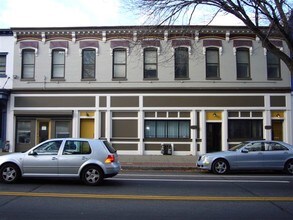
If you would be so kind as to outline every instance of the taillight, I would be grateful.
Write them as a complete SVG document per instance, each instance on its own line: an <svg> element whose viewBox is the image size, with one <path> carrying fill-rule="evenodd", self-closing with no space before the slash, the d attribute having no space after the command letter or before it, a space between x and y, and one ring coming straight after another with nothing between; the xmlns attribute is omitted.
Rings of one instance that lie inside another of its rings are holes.
<svg viewBox="0 0 293 220"><path fill-rule="evenodd" d="M105 163L110 163L115 162L115 155L108 155L108 156L105 161Z"/></svg>

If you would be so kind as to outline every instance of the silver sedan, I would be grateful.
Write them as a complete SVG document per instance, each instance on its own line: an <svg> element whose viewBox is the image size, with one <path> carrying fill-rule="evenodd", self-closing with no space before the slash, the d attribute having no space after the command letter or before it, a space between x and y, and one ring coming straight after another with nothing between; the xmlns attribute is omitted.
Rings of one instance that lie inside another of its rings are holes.
<svg viewBox="0 0 293 220"><path fill-rule="evenodd" d="M121 168L116 151L107 141L103 140L68 138L61 138L48 140L23 153L14 153L0 156L0 181L6 183L14 183L21 177L73 177L80 178L86 185L97 185L102 182L104 178L111 177L117 175Z"/></svg>
<svg viewBox="0 0 293 220"><path fill-rule="evenodd" d="M231 170L283 170L289 174L293 175L293 146L283 142L277 141L270 141L260 140L258 141L251 141L243 142L233 147L227 151L209 153L202 155L198 158L197 165L198 168L211 171L216 174L225 174Z"/></svg>

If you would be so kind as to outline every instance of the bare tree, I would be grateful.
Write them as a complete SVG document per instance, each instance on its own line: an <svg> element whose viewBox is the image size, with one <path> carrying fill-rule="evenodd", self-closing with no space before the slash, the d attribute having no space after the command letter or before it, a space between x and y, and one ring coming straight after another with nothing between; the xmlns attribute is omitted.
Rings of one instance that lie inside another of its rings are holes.
<svg viewBox="0 0 293 220"><path fill-rule="evenodd" d="M173 24L181 18L188 16L188 24L191 24L193 20L197 15L197 8L200 6L204 6L215 9L213 13L212 20L219 12L223 12L233 15L243 22L260 40L264 48L265 48L280 58L287 66L293 75L293 9L292 11L293 0L125 0L133 9L138 10L144 14L157 19L157 24L160 25ZM270 39L273 36L280 36L286 43L290 51L290 54L286 54L274 45Z"/></svg>

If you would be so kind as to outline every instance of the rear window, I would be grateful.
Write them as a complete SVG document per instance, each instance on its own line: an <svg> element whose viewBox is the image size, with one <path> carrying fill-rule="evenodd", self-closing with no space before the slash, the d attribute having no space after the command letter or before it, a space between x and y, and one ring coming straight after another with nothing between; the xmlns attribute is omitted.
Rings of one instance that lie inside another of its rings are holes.
<svg viewBox="0 0 293 220"><path fill-rule="evenodd" d="M104 144L107 148L110 153L116 153L116 149L107 141L103 141Z"/></svg>

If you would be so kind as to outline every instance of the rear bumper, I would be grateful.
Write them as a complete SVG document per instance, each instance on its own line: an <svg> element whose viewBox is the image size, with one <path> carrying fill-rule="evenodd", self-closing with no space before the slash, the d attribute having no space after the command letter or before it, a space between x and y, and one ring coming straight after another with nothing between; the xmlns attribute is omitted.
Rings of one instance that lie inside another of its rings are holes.
<svg viewBox="0 0 293 220"><path fill-rule="evenodd" d="M119 162L118 163L114 163L110 164L105 167L104 176L105 178L112 177L116 175L120 172L121 168L121 166Z"/></svg>

